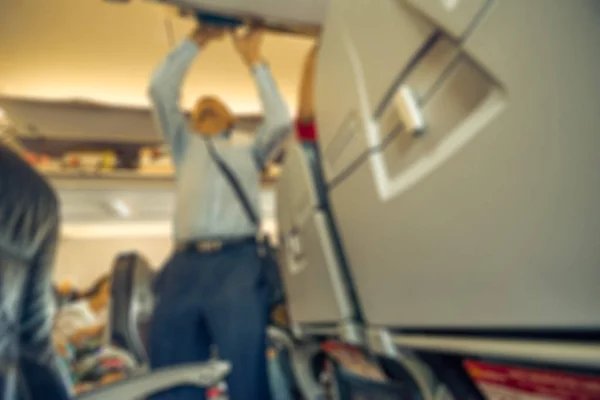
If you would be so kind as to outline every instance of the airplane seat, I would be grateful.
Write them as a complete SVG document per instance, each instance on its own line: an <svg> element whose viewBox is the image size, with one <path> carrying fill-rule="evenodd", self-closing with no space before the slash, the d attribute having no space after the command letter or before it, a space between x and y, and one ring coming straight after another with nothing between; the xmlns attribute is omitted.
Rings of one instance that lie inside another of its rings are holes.
<svg viewBox="0 0 600 400"><path fill-rule="evenodd" d="M546 356L531 342L498 343L499 338L552 337L551 332L573 337L582 332L599 331L600 317L596 306L600 297L595 284L600 248L594 243L600 232L600 170L595 149L600 148L600 115L593 106L600 103L596 82L600 53L593 38L600 37L598 1L494 0L451 1L426 0L332 0L322 36L317 69L316 105L319 147L328 196L360 308L369 348L397 359L401 348L475 355L495 354L498 358L557 363L558 357ZM584 363L583 358L565 349L570 365ZM480 347L471 345L483 337L494 338Z"/></svg>
<svg viewBox="0 0 600 400"><path fill-rule="evenodd" d="M598 148L600 115L588 105L598 104L600 93L588 83L597 81L596 65L600 59L593 40L600 32L591 15L598 15L598 2L520 1L477 0L461 2L389 0L375 2L332 0L319 55L316 95L319 142L328 191L367 321L374 325L400 328L459 329L506 327L519 330L600 326L600 316L593 304L599 299L595 284L595 260L600 258L600 249L593 240L600 232L600 215L595 207L600 196L600 172L593 148ZM531 24L527 16L533 16L545 23ZM388 307L389 304L410 304L414 307ZM578 131L577 140L564 133ZM566 258L574 268L564 269ZM547 298L554 298L553 307L548 307Z"/></svg>
<svg viewBox="0 0 600 400"><path fill-rule="evenodd" d="M319 144L332 207L343 239L365 316L370 324L397 328L462 329L505 327L519 330L600 326L600 316L593 304L599 299L595 284L595 259L600 259L600 250L593 239L600 233L600 214L595 209L600 193L600 176L596 155L588 149L599 147L600 114L587 105L599 103L600 92L587 83L597 81L596 65L600 58L593 39L600 31L590 15L597 15L598 2L472 0L462 2L384 0L367 4L361 0L332 0L319 55L316 95ZM544 24L531 24L528 15L534 15ZM577 141L565 134L565 130L578 132ZM411 304L415 307L388 307L389 304ZM560 20L560 28L545 29ZM573 269L563 269L566 258ZM547 298L554 298L553 307L548 307ZM568 43L578 43L577 51ZM557 297L555 287L563 288Z"/></svg>
<svg viewBox="0 0 600 400"><path fill-rule="evenodd" d="M149 326L154 304L154 297L152 289L155 273L146 260L140 254L133 252L118 255L113 266L111 292L111 300L107 328L108 343L131 353L140 365L145 365L148 361L146 346Z"/></svg>
<svg viewBox="0 0 600 400"><path fill-rule="evenodd" d="M341 264L342 260L327 207L326 190L320 169L318 149L314 143L300 143L294 140L287 150L277 188L277 216L280 239L280 258L281 274L286 294L288 315L296 341L286 333L271 326L268 331L271 341L288 351L295 384L305 398L320 398L324 395L322 386L314 379L314 362L321 350L320 345L311 339L316 335L337 336L338 332L351 331L348 327L354 322L355 313L349 289L346 285Z"/></svg>
<svg viewBox="0 0 600 400"><path fill-rule="evenodd" d="M154 301L152 288L155 273L144 258L136 252L119 254L116 259L113 267L111 291L112 295L107 326L107 344L127 351L134 356L140 367L139 372L126 379L86 393L77 397L78 400L100 400L117 398L125 400L146 398L154 394L176 387L192 386L208 388L213 387L224 380L231 370L230 362L219 360L188 364L160 369L145 373L148 360L146 346L150 319L153 311Z"/></svg>
<svg viewBox="0 0 600 400"><path fill-rule="evenodd" d="M293 326L303 329L308 333L311 329L330 330L334 334L341 325L352 321L354 313L349 293L342 275L341 262L328 220L327 213L322 196L324 188L320 187L314 173L314 163L318 162L318 152L312 153L314 157L307 157L304 146L308 145L295 142L288 149L277 188L278 218L282 258L282 275L288 301L289 316Z"/></svg>

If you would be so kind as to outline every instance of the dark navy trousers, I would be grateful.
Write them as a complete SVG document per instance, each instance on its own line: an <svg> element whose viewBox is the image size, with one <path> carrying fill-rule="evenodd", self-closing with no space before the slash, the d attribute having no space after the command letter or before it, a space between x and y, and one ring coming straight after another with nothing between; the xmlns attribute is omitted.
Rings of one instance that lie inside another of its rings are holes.
<svg viewBox="0 0 600 400"><path fill-rule="evenodd" d="M266 361L266 330L268 319L267 281L258 256L256 244L246 243L228 247L216 253L200 253L193 250L174 254L157 278L155 289L158 299L151 324L149 350L150 364L152 369L192 362L204 361L209 358L211 345L216 345L219 358L231 362L232 372L227 381L230 400L270 400ZM154 396L153 400L199 400L205 398L204 390L190 387L172 389Z"/></svg>

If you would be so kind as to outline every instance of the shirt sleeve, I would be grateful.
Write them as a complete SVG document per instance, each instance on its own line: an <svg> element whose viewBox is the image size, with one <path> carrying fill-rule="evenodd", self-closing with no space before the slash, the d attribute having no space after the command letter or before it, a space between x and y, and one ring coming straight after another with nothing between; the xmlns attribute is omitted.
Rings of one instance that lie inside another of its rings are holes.
<svg viewBox="0 0 600 400"><path fill-rule="evenodd" d="M186 119L180 107L180 89L187 72L199 51L199 47L193 41L186 39L168 55L165 59L156 69L152 77L149 89L149 95L153 108L156 122L165 139L170 144L174 163L178 164L182 159L187 140L186 129Z"/></svg>
<svg viewBox="0 0 600 400"><path fill-rule="evenodd" d="M262 168L277 156L278 151L291 133L293 124L287 107L280 93L268 67L265 65L259 65L252 70L255 78L263 108L264 115L264 119L257 131L254 143L254 152L258 165Z"/></svg>

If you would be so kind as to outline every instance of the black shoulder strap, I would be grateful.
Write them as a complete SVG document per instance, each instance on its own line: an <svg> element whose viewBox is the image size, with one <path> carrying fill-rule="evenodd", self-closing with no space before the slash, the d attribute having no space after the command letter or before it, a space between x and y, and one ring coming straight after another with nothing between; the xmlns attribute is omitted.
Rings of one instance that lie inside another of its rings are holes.
<svg viewBox="0 0 600 400"><path fill-rule="evenodd" d="M258 227L260 223L259 217L253 208L241 185L234 172L225 162L217 152L213 142L211 139L206 139L205 142L210 156L224 175L237 196L248 218L254 225Z"/></svg>

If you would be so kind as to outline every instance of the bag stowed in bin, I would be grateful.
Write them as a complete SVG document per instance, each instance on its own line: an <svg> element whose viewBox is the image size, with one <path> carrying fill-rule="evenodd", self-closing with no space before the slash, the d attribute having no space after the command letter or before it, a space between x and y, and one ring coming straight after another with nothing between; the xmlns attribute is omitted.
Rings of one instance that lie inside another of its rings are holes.
<svg viewBox="0 0 600 400"><path fill-rule="evenodd" d="M258 250L264 272L268 282L269 292L269 305L272 308L284 302L284 292L275 248L272 244L267 235L263 235L257 239L258 243ZM206 146L211 157L230 185L236 194L249 220L258 228L260 225L260 218L252 207L251 204L234 172L221 157L216 150L213 142L209 139L205 139Z"/></svg>

